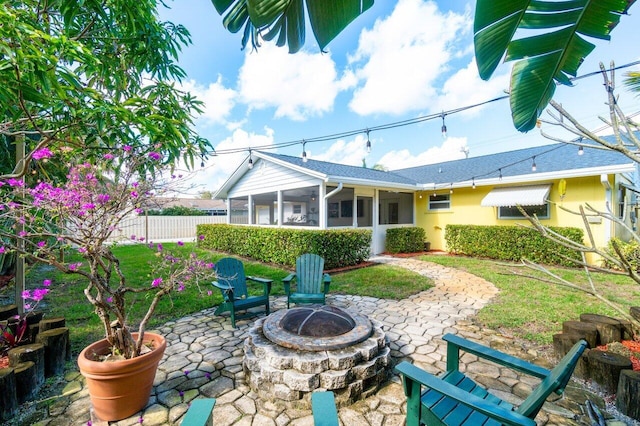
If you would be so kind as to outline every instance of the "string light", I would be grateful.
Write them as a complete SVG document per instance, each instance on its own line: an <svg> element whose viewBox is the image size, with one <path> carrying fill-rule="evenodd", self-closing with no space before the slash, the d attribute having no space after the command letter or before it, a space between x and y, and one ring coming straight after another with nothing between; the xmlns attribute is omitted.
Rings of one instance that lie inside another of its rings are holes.
<svg viewBox="0 0 640 426"><path fill-rule="evenodd" d="M368 128L366 131L367 138L366 147L367 153L371 153L371 143L369 138L369 134L370 132Z"/></svg>
<svg viewBox="0 0 640 426"><path fill-rule="evenodd" d="M303 141L302 161L306 163L308 160L306 150L306 141Z"/></svg>
<svg viewBox="0 0 640 426"><path fill-rule="evenodd" d="M249 153L248 168L251 169L253 168L253 162L251 154L251 149L249 149Z"/></svg>
<svg viewBox="0 0 640 426"><path fill-rule="evenodd" d="M472 189L476 189L475 178L472 178Z"/></svg>
<svg viewBox="0 0 640 426"><path fill-rule="evenodd" d="M584 154L584 150L583 146L579 146L578 151L578 155L581 156Z"/></svg>
<svg viewBox="0 0 640 426"><path fill-rule="evenodd" d="M201 157L201 162L200 167L203 168L205 167L204 159L205 158Z"/></svg>
<svg viewBox="0 0 640 426"><path fill-rule="evenodd" d="M538 169L537 168L535 160L535 156L533 156L533 160L531 169L533 173L534 172Z"/></svg>
<svg viewBox="0 0 640 426"><path fill-rule="evenodd" d="M501 182L502 178L502 173L501 169L502 168L498 169L499 173L499 179Z"/></svg>
<svg viewBox="0 0 640 426"><path fill-rule="evenodd" d="M442 120L442 125L441 130L443 139L446 139L447 137L447 128L445 122L445 118L446 114L444 112L441 114Z"/></svg>

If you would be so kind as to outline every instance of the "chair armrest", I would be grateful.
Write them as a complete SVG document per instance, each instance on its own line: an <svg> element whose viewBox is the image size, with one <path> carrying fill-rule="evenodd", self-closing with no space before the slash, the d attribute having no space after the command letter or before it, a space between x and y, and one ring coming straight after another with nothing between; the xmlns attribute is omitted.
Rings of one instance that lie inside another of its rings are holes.
<svg viewBox="0 0 640 426"><path fill-rule="evenodd" d="M296 273L292 273L290 274L282 280L285 294L288 295L290 294L291 287L291 281L296 277Z"/></svg>
<svg viewBox="0 0 640 426"><path fill-rule="evenodd" d="M259 283L263 284L263 290L265 295L269 295L270 293L273 280L259 277L247 276L246 275L246 279L249 280Z"/></svg>
<svg viewBox="0 0 640 426"><path fill-rule="evenodd" d="M323 289L324 294L328 294L331 281L331 278L328 273L323 275L323 280L324 284Z"/></svg>
<svg viewBox="0 0 640 426"><path fill-rule="evenodd" d="M479 344L452 334L445 334L443 338L447 343L447 371L457 371L459 363L459 350L461 349L467 352L500 365L543 379L549 375L550 371L542 367L513 356Z"/></svg>
<svg viewBox="0 0 640 426"><path fill-rule="evenodd" d="M402 376L405 393L408 399L407 415L409 418L409 406L419 407L421 394L419 386L425 386L453 399L462 404L472 409L508 425L521 426L535 426L536 422L533 420L507 408L497 405L459 388L432 375L405 361L396 366L394 370Z"/></svg>

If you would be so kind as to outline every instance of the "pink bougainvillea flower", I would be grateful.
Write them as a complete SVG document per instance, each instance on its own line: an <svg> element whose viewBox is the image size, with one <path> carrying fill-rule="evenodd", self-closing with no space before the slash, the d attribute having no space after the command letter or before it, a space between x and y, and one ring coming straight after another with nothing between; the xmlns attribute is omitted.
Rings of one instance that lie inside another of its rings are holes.
<svg viewBox="0 0 640 426"><path fill-rule="evenodd" d="M46 246L46 242L44 241L39 241L37 244L38 247L41 248L45 247Z"/></svg>
<svg viewBox="0 0 640 426"><path fill-rule="evenodd" d="M23 299L30 299L31 297L31 291L29 290L23 290L21 294Z"/></svg>
<svg viewBox="0 0 640 426"><path fill-rule="evenodd" d="M130 238L132 240L136 240L137 236L136 238L136 235L132 234Z"/></svg>
<svg viewBox="0 0 640 426"><path fill-rule="evenodd" d="M205 236L204 235L199 235L198 237L200 241L201 239L201 241L205 239Z"/></svg>
<svg viewBox="0 0 640 426"><path fill-rule="evenodd" d="M97 197L97 199L99 203L104 204L108 202L110 198L110 195L108 194L99 194Z"/></svg>
<svg viewBox="0 0 640 426"><path fill-rule="evenodd" d="M131 184L133 188L137 188L139 186L139 182L134 182Z"/></svg>
<svg viewBox="0 0 640 426"><path fill-rule="evenodd" d="M113 298L111 297L109 297L105 300L109 303L112 303L113 302Z"/></svg>
<svg viewBox="0 0 640 426"><path fill-rule="evenodd" d="M139 194L138 193L137 191L131 191L130 195L131 195L132 198L137 198Z"/></svg>
<svg viewBox="0 0 640 426"><path fill-rule="evenodd" d="M46 279L44 280L43 281L43 286L48 287L51 285L52 281L50 279Z"/></svg>
<svg viewBox="0 0 640 426"><path fill-rule="evenodd" d="M95 204L91 203L86 203L82 205L82 208L86 210L91 210L96 208Z"/></svg>
<svg viewBox="0 0 640 426"><path fill-rule="evenodd" d="M179 246L184 246L184 242L180 241L178 241L177 244Z"/></svg>
<svg viewBox="0 0 640 426"><path fill-rule="evenodd" d="M41 301L44 297L49 291L49 289L34 289L32 298L36 301Z"/></svg>
<svg viewBox="0 0 640 426"><path fill-rule="evenodd" d="M78 262L79 263L75 263L69 264L69 266L68 267L70 271L74 271L78 270L81 265L82 267L82 263Z"/></svg>
<svg viewBox="0 0 640 426"><path fill-rule="evenodd" d="M109 153L108 153L103 156L103 158L106 160L111 160L115 158L113 154Z"/></svg>
<svg viewBox="0 0 640 426"><path fill-rule="evenodd" d="M20 237L24 237L28 235L29 234L25 231L20 231L19 234Z"/></svg>
<svg viewBox="0 0 640 426"><path fill-rule="evenodd" d="M87 248L85 247L80 247L79 249L78 247L78 252L81 253L85 253L87 252Z"/></svg>
<svg viewBox="0 0 640 426"><path fill-rule="evenodd" d="M7 252L6 248L4 246L0 246L0 254L3 254Z"/></svg>
<svg viewBox="0 0 640 426"><path fill-rule="evenodd" d="M22 180L13 178L11 178L7 180L7 182L8 184L13 187L22 187L24 186L24 182Z"/></svg>
<svg viewBox="0 0 640 426"><path fill-rule="evenodd" d="M132 147L128 145L126 145L122 147L123 151L128 152L130 152L132 149Z"/></svg>
<svg viewBox="0 0 640 426"><path fill-rule="evenodd" d="M185 288L185 285L182 283L178 286L177 290L178 292L182 292Z"/></svg>
<svg viewBox="0 0 640 426"><path fill-rule="evenodd" d="M53 157L53 153L46 147L44 147L33 152L32 158L36 160L45 159L47 159Z"/></svg>
<svg viewBox="0 0 640 426"><path fill-rule="evenodd" d="M159 160L163 157L157 152L150 152L148 155L150 159L155 160Z"/></svg>
<svg viewBox="0 0 640 426"><path fill-rule="evenodd" d="M159 278L155 278L152 282L152 286L154 287L158 287L161 283L162 285L163 279L161 277L157 277Z"/></svg>
<svg viewBox="0 0 640 426"><path fill-rule="evenodd" d="M160 243L157 244L157 249L158 251L162 251L163 249L163 245Z"/></svg>
<svg viewBox="0 0 640 426"><path fill-rule="evenodd" d="M144 213L144 210L140 208L136 208L135 211L136 214L140 214Z"/></svg>
<svg viewBox="0 0 640 426"><path fill-rule="evenodd" d="M208 290L207 293L208 296L211 296L212 295L212 291L210 290Z"/></svg>

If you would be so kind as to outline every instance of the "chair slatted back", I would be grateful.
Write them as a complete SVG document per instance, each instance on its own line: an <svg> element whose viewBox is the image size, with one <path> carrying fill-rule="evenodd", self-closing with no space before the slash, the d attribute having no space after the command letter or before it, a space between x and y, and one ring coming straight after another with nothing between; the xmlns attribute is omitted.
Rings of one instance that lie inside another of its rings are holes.
<svg viewBox="0 0 640 426"><path fill-rule="evenodd" d="M246 282L246 278L243 263L238 259L227 257L229 258L223 258L216 262L215 266L215 270L217 274L217 282L228 284L234 288L234 298L244 298L248 297Z"/></svg>
<svg viewBox="0 0 640 426"><path fill-rule="evenodd" d="M323 279L324 260L320 255L307 253L300 256L296 259L297 293L315 294L322 293Z"/></svg>
<svg viewBox="0 0 640 426"><path fill-rule="evenodd" d="M517 409L516 411L525 416L532 419L536 417L547 397L553 392L562 393L568 382L579 360L587 345L587 341L581 340L574 345L558 364L549 374L534 390Z"/></svg>

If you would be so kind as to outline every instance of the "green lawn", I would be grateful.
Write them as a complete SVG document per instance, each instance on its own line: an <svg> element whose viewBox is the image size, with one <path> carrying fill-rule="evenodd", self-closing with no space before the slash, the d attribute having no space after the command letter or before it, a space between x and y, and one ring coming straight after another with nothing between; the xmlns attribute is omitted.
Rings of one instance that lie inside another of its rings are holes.
<svg viewBox="0 0 640 426"><path fill-rule="evenodd" d="M501 291L494 301L479 312L476 318L489 329L502 329L508 333L542 344L551 344L553 334L561 332L562 322L568 320L579 320L580 313L594 313L618 317L619 314L594 297L585 293L554 284L545 283L535 279L516 276L514 273L543 277L541 273L496 261L458 256L438 255L424 255L420 259L463 270L481 277L495 284ZM630 306L640 306L640 286L625 276L601 273L593 273L593 278L596 286L605 297L623 306L627 313ZM564 279L574 283L586 284L585 273L580 269L552 267L552 271Z"/></svg>
<svg viewBox="0 0 640 426"><path fill-rule="evenodd" d="M73 352L78 352L89 343L102 338L104 334L98 319L83 293L86 281L81 276L62 274L48 267L39 266L30 268L27 280L27 287L31 288L39 286L45 278L52 279L51 292L45 299L45 303L41 306L48 316L64 316L72 331ZM399 268L382 265L369 267L332 275L331 292L383 298L403 298L428 288L431 282L418 274ZM216 306L223 301L220 292L208 283L203 283L198 287L192 286L179 293L175 292L161 301L148 328L156 327L164 323L204 309ZM144 245L122 245L114 248L114 252L120 260L120 265L131 286L148 286L153 278L149 274L149 262L153 260L155 252ZM244 260L246 274L274 279L271 295L284 295L281 280L291 272L281 268ZM136 324L141 319L149 304L139 300L130 311L130 324ZM203 250L197 250L198 255L203 259L214 262L225 255ZM171 243L164 245L166 249L187 251L192 250L193 245L185 244L184 248ZM260 292L263 286L249 286L250 292ZM146 297L142 295L132 295L130 301L134 302L133 297Z"/></svg>
<svg viewBox="0 0 640 426"><path fill-rule="evenodd" d="M615 312L594 298L585 294L529 278L517 277L511 272L517 268L488 260L442 255L425 255L420 259L467 271L493 282L501 291L494 301L479 312L477 319L488 328L495 329L542 344L550 344L553 333L560 332L562 321L578 319L580 313L589 312L617 316ZM49 316L64 316L72 330L73 349L75 353L87 344L103 336L100 324L83 293L84 286L80 276L59 274L47 267L36 267L29 270L28 287L35 287L46 278L52 278L54 283L43 307ZM331 294L347 294L399 300L429 288L433 283L427 278L402 268L385 265L377 265L339 273L332 273ZM191 287L162 301L151 323L150 328L195 312L218 305L222 301L219 292L208 283L202 283L200 288ZM123 245L113 249L121 261L121 267L132 285L147 286L151 279L148 272L149 261L153 259L154 252L143 245ZM606 274L594 274L597 284L609 298L622 304L626 308L640 305L640 287L625 277ZM274 279L272 295L283 295L281 280L291 272L282 268L244 260L246 274ZM555 272L571 281L585 282L581 269L554 268ZM222 254L199 250L201 258L215 262ZM142 309L131 309L132 325L139 321L143 313ZM192 246L178 247L174 244L164 244L169 249L191 250ZM518 269L522 273L533 274L533 271ZM261 286L255 286L255 291L260 291Z"/></svg>

